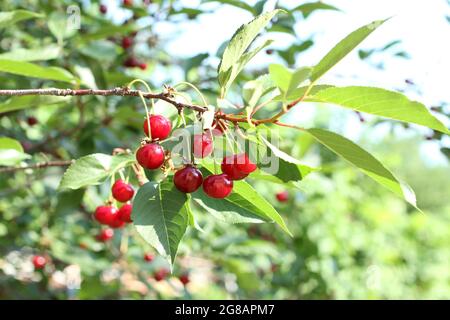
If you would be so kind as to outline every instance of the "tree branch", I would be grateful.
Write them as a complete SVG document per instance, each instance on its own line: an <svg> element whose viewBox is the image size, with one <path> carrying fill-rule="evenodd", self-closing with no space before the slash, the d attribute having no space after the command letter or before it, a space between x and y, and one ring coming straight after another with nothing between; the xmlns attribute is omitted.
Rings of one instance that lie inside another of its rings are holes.
<svg viewBox="0 0 450 320"><path fill-rule="evenodd" d="M199 112L203 112L207 111L207 108L196 105L182 103L175 101L173 95L169 92L156 93L156 94L144 92L137 90L132 90L127 87L120 87L112 89L60 89L56 88L38 89L26 89L4 90L0 90L0 96L16 96L37 95L60 96L86 96L90 95L109 96L131 96L138 97L141 93L143 97L147 99L157 99L165 101L171 104L179 110L185 108L194 110Z"/></svg>
<svg viewBox="0 0 450 320"><path fill-rule="evenodd" d="M26 166L18 167L8 167L0 168L0 173L14 172L17 171L29 169L37 169L49 167L67 166L74 162L74 160L64 160L60 161L52 161L42 162Z"/></svg>

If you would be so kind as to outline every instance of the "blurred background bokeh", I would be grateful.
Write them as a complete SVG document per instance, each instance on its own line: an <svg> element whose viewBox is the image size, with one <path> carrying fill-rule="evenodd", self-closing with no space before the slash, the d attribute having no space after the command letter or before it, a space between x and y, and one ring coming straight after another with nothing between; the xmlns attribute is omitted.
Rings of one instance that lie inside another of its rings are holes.
<svg viewBox="0 0 450 320"><path fill-rule="evenodd" d="M408 182L416 193L421 213L312 141L310 137L288 128L279 129L283 150L307 164L321 169L300 182L283 185L249 180L262 195L271 202L285 219L294 236L289 237L273 224L222 224L198 208L193 208L202 231L191 228L182 240L173 275L167 274L167 265L136 233L131 226L115 232L113 239L99 238L100 227L91 219L93 210L108 196L109 184L60 194L56 190L63 171L59 167L0 174L0 299L246 299L445 299L450 297L450 195L449 138L431 130L403 124L329 106L320 106L310 103L294 109L284 120L293 124L328 128L353 140L375 155L402 180ZM262 37L276 40L271 47L258 55L239 77L231 98L237 104L241 103L239 85L267 71L268 64L276 62L292 67L315 64L337 41L354 29L373 20L393 16L392 20L374 33L365 43L320 81L338 84L372 85L400 91L424 103L448 126L449 105L447 73L450 69L450 47L444 42L450 37L450 4L447 0L424 1L325 1L320 3L303 1L224 1L134 0L127 7L122 0L92 1L11 0L0 3L1 12L25 9L45 16L0 26L0 59L17 59L49 66L60 66L77 75L87 87L110 88L123 85L136 78L143 78L159 91L163 85L187 80L198 86L212 102L217 94L217 67L224 45L231 37L235 29L255 15L278 6L286 9L292 14L278 16ZM29 107L18 106L12 111L6 99L0 100L0 135L18 139L35 162L50 159L71 159L95 152L110 153L117 146L133 149L137 148L144 111L136 98L97 97L69 100L29 99ZM0 73L0 88L5 89L63 87L67 84ZM81 29L66 33L59 23L68 19L70 5L79 8ZM47 261L43 269L37 271L34 255L42 255Z"/></svg>

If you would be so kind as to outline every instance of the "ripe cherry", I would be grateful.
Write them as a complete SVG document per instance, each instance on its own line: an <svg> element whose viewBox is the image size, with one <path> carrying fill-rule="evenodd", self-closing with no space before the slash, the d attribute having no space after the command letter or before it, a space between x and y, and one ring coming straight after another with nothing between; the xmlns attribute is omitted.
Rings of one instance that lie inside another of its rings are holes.
<svg viewBox="0 0 450 320"><path fill-rule="evenodd" d="M35 269L38 270L43 269L45 266L47 262L47 259L43 256L39 255L35 255L34 257L33 255L32 262L33 264Z"/></svg>
<svg viewBox="0 0 450 320"><path fill-rule="evenodd" d="M233 180L240 180L246 178L248 175L248 173L244 173L239 170L238 169L236 165L236 155L234 155L230 156L224 157L222 162L221 167L222 172L226 174Z"/></svg>
<svg viewBox="0 0 450 320"><path fill-rule="evenodd" d="M164 150L159 144L153 143L149 143L139 148L136 154L136 158L139 164L145 168L153 170L159 168L164 162L165 157Z"/></svg>
<svg viewBox="0 0 450 320"><path fill-rule="evenodd" d="M27 118L27 123L29 126L33 126L37 124L38 123L38 119L37 121L36 117L32 116L28 117Z"/></svg>
<svg viewBox="0 0 450 320"><path fill-rule="evenodd" d="M101 4L99 8L100 12L100 13L105 14L107 13L107 6L103 4Z"/></svg>
<svg viewBox="0 0 450 320"><path fill-rule="evenodd" d="M134 68L132 67L137 67L139 65L139 61L133 56L128 57L124 62L123 64L125 67Z"/></svg>
<svg viewBox="0 0 450 320"><path fill-rule="evenodd" d="M122 220L118 212L114 217L114 218L109 224L110 227L114 229L121 228L123 228L125 226L126 222Z"/></svg>
<svg viewBox="0 0 450 320"><path fill-rule="evenodd" d="M189 165L184 168L177 171L174 176L174 184L179 191L186 193L190 193L195 191L202 185L203 181L203 176L200 170L195 167Z"/></svg>
<svg viewBox="0 0 450 320"><path fill-rule="evenodd" d="M122 47L123 49L127 49L131 47L133 44L133 39L130 37L124 37L122 40Z"/></svg>
<svg viewBox="0 0 450 320"><path fill-rule="evenodd" d="M155 272L154 275L155 280L158 281L164 280L169 273L169 271L168 270L163 268L164 269L160 269Z"/></svg>
<svg viewBox="0 0 450 320"><path fill-rule="evenodd" d="M238 170L243 173L249 174L256 170L257 168L256 164L253 163L245 153L240 153L242 154L235 155L233 159L233 163L237 169Z"/></svg>
<svg viewBox="0 0 450 320"><path fill-rule="evenodd" d="M140 62L139 67L141 70L146 70L147 68L147 64L145 63L141 63Z"/></svg>
<svg viewBox="0 0 450 320"><path fill-rule="evenodd" d="M112 194L114 198L115 199L120 202L126 202L132 199L133 195L134 195L134 191L133 187L129 184L120 179L113 184L112 189Z"/></svg>
<svg viewBox="0 0 450 320"><path fill-rule="evenodd" d="M213 149L213 143L210 132L206 133L200 134L194 136L193 149L194 156L198 158L203 158L208 156L212 153Z"/></svg>
<svg viewBox="0 0 450 320"><path fill-rule="evenodd" d="M115 222L118 212L117 208L116 208L112 206L100 206L96 208L94 215L95 219L101 224L105 225L109 225Z"/></svg>
<svg viewBox="0 0 450 320"><path fill-rule="evenodd" d="M131 0L123 0L123 5L126 6L132 6L133 5L133 1Z"/></svg>
<svg viewBox="0 0 450 320"><path fill-rule="evenodd" d="M166 139L169 135L171 131L172 128L171 123L167 118L161 115L150 115L151 138L154 140L157 139L162 140ZM147 117L144 121L143 125L143 129L147 137L149 135L148 121Z"/></svg>
<svg viewBox="0 0 450 320"><path fill-rule="evenodd" d="M180 282L184 285L186 285L190 282L189 275L185 273L185 274L180 275L179 278Z"/></svg>
<svg viewBox="0 0 450 320"><path fill-rule="evenodd" d="M119 209L118 215L120 220L126 223L131 223L132 221L131 219L132 205L128 203L123 205Z"/></svg>
<svg viewBox="0 0 450 320"><path fill-rule="evenodd" d="M224 198L228 196L232 191L233 185L233 181L225 174L221 174L217 175L211 175L206 178L203 183L203 189L206 194L210 197L215 198Z"/></svg>
<svg viewBox="0 0 450 320"><path fill-rule="evenodd" d="M96 237L97 240L102 242L106 242L112 239L114 235L114 230L109 228L101 231Z"/></svg>
<svg viewBox="0 0 450 320"><path fill-rule="evenodd" d="M154 256L152 254L148 253L147 252L144 256L144 260L147 262L152 262L154 260Z"/></svg>
<svg viewBox="0 0 450 320"><path fill-rule="evenodd" d="M279 202L287 202L289 199L289 195L288 191L281 191L276 194L276 197Z"/></svg>

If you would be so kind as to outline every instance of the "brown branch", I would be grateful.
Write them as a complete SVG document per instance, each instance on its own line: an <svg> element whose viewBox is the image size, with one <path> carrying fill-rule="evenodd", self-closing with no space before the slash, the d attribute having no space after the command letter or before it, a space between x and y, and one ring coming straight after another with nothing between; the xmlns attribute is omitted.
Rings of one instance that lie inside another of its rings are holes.
<svg viewBox="0 0 450 320"><path fill-rule="evenodd" d="M16 96L37 95L60 96L87 96L91 95L106 96L131 96L136 97L142 94L143 97L147 99L157 99L165 101L171 104L179 110L185 108L194 110L199 112L203 112L207 111L207 108L201 106L190 104L181 103L174 100L172 94L168 92L156 93L157 94L143 92L139 90L132 90L127 87L119 87L112 89L60 89L56 88L38 89L26 89L4 90L0 90L0 96Z"/></svg>
<svg viewBox="0 0 450 320"><path fill-rule="evenodd" d="M0 168L0 173L14 172L17 171L29 169L39 169L49 167L67 166L74 162L74 160L64 160L60 161L52 161L42 162L26 166L20 167L8 167Z"/></svg>

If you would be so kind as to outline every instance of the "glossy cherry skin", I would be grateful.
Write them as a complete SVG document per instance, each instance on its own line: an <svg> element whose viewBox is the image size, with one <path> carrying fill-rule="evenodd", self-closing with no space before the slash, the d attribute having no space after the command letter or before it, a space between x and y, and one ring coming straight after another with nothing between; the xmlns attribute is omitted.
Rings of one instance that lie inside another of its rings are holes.
<svg viewBox="0 0 450 320"><path fill-rule="evenodd" d="M289 199L289 195L288 191L281 191L276 194L276 197L279 202L287 202Z"/></svg>
<svg viewBox="0 0 450 320"><path fill-rule="evenodd" d="M206 194L210 197L215 198L224 198L228 196L232 192L233 186L233 181L225 174L221 174L217 175L211 175L206 178L203 183L203 189Z"/></svg>
<svg viewBox="0 0 450 320"><path fill-rule="evenodd" d="M107 6L103 4L101 4L99 8L100 13L105 14L107 13Z"/></svg>
<svg viewBox="0 0 450 320"><path fill-rule="evenodd" d="M153 140L157 139L162 140L166 139L169 135L171 131L172 128L171 123L167 118L161 115L151 115L150 117L151 137ZM147 121L147 117L144 121L143 125L143 129L147 137L148 135L149 137L148 119Z"/></svg>
<svg viewBox="0 0 450 320"><path fill-rule="evenodd" d="M242 154L235 155L233 161L234 164L237 169L238 170L243 173L249 174L256 170L257 168L256 164L253 163L245 153L240 153Z"/></svg>
<svg viewBox="0 0 450 320"><path fill-rule="evenodd" d="M190 282L189 275L187 274L183 274L179 276L179 278L180 282L184 285L186 285Z"/></svg>
<svg viewBox="0 0 450 320"><path fill-rule="evenodd" d="M152 262L154 260L154 256L152 254L148 253L147 252L144 256L144 260L147 262Z"/></svg>
<svg viewBox="0 0 450 320"><path fill-rule="evenodd" d="M124 181L119 179L113 184L112 189L112 194L114 198L115 199L120 202L126 202L132 199L132 198L134 194L134 190L132 186Z"/></svg>
<svg viewBox="0 0 450 320"><path fill-rule="evenodd" d="M106 242L112 239L114 235L114 230L109 228L101 231L96 237L97 240L102 242Z"/></svg>
<svg viewBox="0 0 450 320"><path fill-rule="evenodd" d="M195 157L199 158L203 158L208 156L212 153L213 149L213 142L211 137L211 133L207 132L209 133L199 134L194 136L193 147L193 152Z"/></svg>
<svg viewBox="0 0 450 320"><path fill-rule="evenodd" d="M150 143L143 146L139 148L136 154L136 158L139 164L143 167L151 170L159 168L164 162L165 156L164 149L158 144L154 143Z"/></svg>
<svg viewBox="0 0 450 320"><path fill-rule="evenodd" d="M158 270L154 273L154 277L156 281L159 281L164 280L169 273L170 272L166 269L160 269Z"/></svg>
<svg viewBox="0 0 450 320"><path fill-rule="evenodd" d="M178 170L175 174L173 179L175 187L180 191L186 193L190 193L195 191L202 185L203 181L203 176L200 170L195 167L189 165L182 169Z"/></svg>
<svg viewBox="0 0 450 320"><path fill-rule="evenodd" d="M126 222L122 221L120 216L118 210L118 213L114 216L113 220L107 225L114 229L121 228L123 228L125 226Z"/></svg>
<svg viewBox="0 0 450 320"><path fill-rule="evenodd" d="M130 37L124 37L122 40L122 47L123 49L127 49L131 47L133 44L133 39Z"/></svg>
<svg viewBox="0 0 450 320"><path fill-rule="evenodd" d="M95 219L101 224L105 225L109 225L115 222L117 216L118 216L118 209L112 206L100 206L98 207L97 207L95 212L94 215Z"/></svg>
<svg viewBox="0 0 450 320"><path fill-rule="evenodd" d="M248 173L244 173L240 171L236 165L236 155L234 155L230 156L224 157L221 165L221 169L223 173L228 175L232 180L240 180L246 178L248 175Z"/></svg>
<svg viewBox="0 0 450 320"><path fill-rule="evenodd" d="M119 218L120 220L126 223L130 223L132 222L131 215L132 209L132 205L128 203L123 205L119 208L119 214L118 212Z"/></svg>
<svg viewBox="0 0 450 320"><path fill-rule="evenodd" d="M32 262L33 264L35 269L38 270L43 269L45 266L47 262L47 259L43 256L39 255L35 255L34 257L33 255Z"/></svg>

